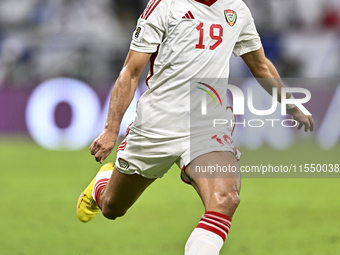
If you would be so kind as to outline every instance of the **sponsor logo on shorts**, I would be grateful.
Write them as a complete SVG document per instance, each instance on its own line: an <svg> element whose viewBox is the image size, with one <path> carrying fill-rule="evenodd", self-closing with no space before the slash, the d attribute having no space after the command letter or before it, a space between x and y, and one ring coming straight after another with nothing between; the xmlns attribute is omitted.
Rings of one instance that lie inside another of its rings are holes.
<svg viewBox="0 0 340 255"><path fill-rule="evenodd" d="M125 160L121 158L118 158L118 160L120 167L124 169L128 169L129 167L129 163Z"/></svg>
<svg viewBox="0 0 340 255"><path fill-rule="evenodd" d="M228 9L230 10L224 10L225 17L228 24L232 27L236 24L237 18L237 13L235 11Z"/></svg>

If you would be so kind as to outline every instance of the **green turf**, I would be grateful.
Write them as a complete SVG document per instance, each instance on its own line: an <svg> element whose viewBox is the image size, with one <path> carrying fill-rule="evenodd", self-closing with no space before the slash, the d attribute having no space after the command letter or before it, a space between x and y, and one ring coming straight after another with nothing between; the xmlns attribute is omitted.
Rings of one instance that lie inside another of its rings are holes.
<svg viewBox="0 0 340 255"><path fill-rule="evenodd" d="M151 255L155 254L176 255L183 254L185 242L203 212L203 206L192 188L179 180L179 169L174 167L164 178L155 182L143 195L124 217L114 221L106 220L101 214L88 224L80 223L75 215L77 197L95 174L99 166L94 160L87 150L75 152L62 152L46 151L29 141L8 140L0 142L0 171L1 211L0 254L18 255L35 254L106 255L110 254L129 255ZM258 179L243 178L242 182L241 203L234 217L231 232L220 254L276 254L323 255L340 253L340 198L340 179ZM256 151L243 150L241 165L248 165L266 163L317 163L328 162L339 163L340 147L326 152L309 145L302 145L288 151L282 152L266 148Z"/></svg>

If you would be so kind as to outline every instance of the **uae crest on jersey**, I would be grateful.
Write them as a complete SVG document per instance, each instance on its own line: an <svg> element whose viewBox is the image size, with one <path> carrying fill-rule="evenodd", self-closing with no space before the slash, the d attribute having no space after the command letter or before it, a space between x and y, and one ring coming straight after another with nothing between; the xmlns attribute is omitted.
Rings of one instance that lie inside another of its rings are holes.
<svg viewBox="0 0 340 255"><path fill-rule="evenodd" d="M225 10L224 12L227 23L232 27L234 26L237 20L237 13L235 11L231 10Z"/></svg>

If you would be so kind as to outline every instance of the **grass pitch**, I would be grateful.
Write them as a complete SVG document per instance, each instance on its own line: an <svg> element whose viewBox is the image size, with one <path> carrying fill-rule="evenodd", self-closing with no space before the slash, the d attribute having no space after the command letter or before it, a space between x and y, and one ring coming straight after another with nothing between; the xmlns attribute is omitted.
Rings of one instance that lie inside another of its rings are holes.
<svg viewBox="0 0 340 255"><path fill-rule="evenodd" d="M0 171L1 211L0 254L17 255L39 254L86 255L106 254L133 255L177 255L184 254L184 245L191 232L198 222L203 212L202 204L192 187L181 182L179 178L179 169L174 167L161 179L152 184L125 216L114 221L108 221L100 214L87 224L81 223L76 216L76 203L79 195L99 169L99 164L95 162L88 150L73 152L63 152L46 151L30 141L20 140L0 140ZM241 203L234 216L231 230L221 254L302 255L335 255L340 253L340 198L340 179L284 179L244 178L242 182ZM301 145L284 152L277 151L266 148L256 151L241 150L243 154L240 165L248 165L266 163L276 164L284 162L297 164L330 162L339 163L340 147L326 152L310 145Z"/></svg>

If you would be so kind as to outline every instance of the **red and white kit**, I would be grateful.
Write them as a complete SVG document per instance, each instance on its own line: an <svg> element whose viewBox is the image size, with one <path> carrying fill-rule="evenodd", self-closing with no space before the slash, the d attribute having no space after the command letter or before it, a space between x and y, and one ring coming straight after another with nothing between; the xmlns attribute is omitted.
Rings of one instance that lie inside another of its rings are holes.
<svg viewBox="0 0 340 255"><path fill-rule="evenodd" d="M222 146L215 139L211 139L211 131L199 130L205 140L196 145L190 144L190 135L195 135L190 128L190 97L194 96L190 93L190 81L199 78L229 78L229 60L232 54L239 56L260 49L262 45L249 9L241 0L151 0L140 18L133 34L130 49L137 52L152 53L150 61L150 71L146 81L149 89L142 96L139 101L134 122L129 133L118 150L117 155L116 167L124 173L130 174L137 173L148 178L162 177L175 161L181 169L197 156L214 151L227 151L238 152L231 146ZM215 114L220 118L233 119L232 111L222 107L216 108ZM232 137L232 128L225 127L218 135ZM226 97L225 93L220 94L222 100ZM189 150L195 147L195 152Z"/></svg>

